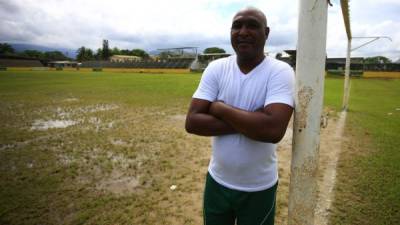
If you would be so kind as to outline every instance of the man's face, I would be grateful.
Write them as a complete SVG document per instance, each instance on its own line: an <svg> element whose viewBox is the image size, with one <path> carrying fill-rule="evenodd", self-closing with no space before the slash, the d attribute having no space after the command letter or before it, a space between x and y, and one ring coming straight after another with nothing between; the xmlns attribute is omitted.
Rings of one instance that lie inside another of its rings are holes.
<svg viewBox="0 0 400 225"><path fill-rule="evenodd" d="M247 60L251 60L264 54L264 47L270 28L266 27L265 20L261 15L256 12L252 10L245 10L238 13L233 19L231 30L231 43L237 55L242 59Z"/></svg>

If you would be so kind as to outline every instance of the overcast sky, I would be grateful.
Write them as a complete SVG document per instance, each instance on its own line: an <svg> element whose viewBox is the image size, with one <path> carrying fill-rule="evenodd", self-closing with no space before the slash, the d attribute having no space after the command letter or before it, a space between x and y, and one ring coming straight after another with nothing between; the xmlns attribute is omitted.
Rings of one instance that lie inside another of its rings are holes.
<svg viewBox="0 0 400 225"><path fill-rule="evenodd" d="M141 48L149 51L162 48L189 46L194 46L202 48L213 46L221 47L231 53L229 34L231 20L237 10L250 5L260 8L266 14L271 31L267 46L266 51L274 53L296 48L298 13L298 0L257 0L253 1L237 0L150 0L143 1L135 0L0 0L0 42L36 44L51 47L62 47L76 49L81 46L89 47L95 49L101 47L102 39L108 39L110 47L127 48ZM394 59L400 58L400 0L350 0L351 23L353 36L390 36L393 41L382 39L353 52L353 56L370 56L381 55ZM328 57L345 57L346 51L346 38L339 0L330 0L335 5L328 8L328 34L327 47ZM354 47L368 40L358 40L353 42Z"/></svg>

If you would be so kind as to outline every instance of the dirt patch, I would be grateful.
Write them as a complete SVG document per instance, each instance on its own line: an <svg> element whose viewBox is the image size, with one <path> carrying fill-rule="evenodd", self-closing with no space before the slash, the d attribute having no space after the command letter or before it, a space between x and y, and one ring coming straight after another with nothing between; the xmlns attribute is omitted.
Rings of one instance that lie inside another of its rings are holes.
<svg viewBox="0 0 400 225"><path fill-rule="evenodd" d="M338 119L331 111L330 116L326 112L321 125L320 150L318 177L318 200L315 218L316 224L321 225L327 224L332 200L333 200L333 188L335 184L336 174L336 166L343 141L343 132L345 121L345 114L341 114ZM279 164L279 172L280 180L277 199L277 207L276 224L287 224L288 220L288 197L290 177L290 171L292 144L293 128L292 129L292 121L286 132L284 137L278 145L277 151ZM196 204L188 206L184 211L189 218L193 218L201 224L202 216L197 212L201 212L202 193L204 184L200 182L196 182L196 186L193 182L191 186L197 190L200 194L195 197ZM204 162L200 164L192 163L192 169L206 171L210 154L211 145L208 143L200 148L204 150L198 152L204 158ZM170 124L174 124L175 129L179 128L183 130L186 115L174 115L169 117ZM191 195L183 195L176 201L181 202L189 201ZM196 136L188 135L187 141L191 144ZM175 191L184 192L179 186Z"/></svg>
<svg viewBox="0 0 400 225"><path fill-rule="evenodd" d="M128 195L135 192L135 188L139 186L139 179L135 177L131 176L126 176L122 171L118 170L113 170L111 174L107 177L99 181L96 186L96 189L109 192L118 195Z"/></svg>
<svg viewBox="0 0 400 225"><path fill-rule="evenodd" d="M322 144L320 148L320 160L319 167L320 175L318 181L318 200L316 209L315 213L315 224L324 225L328 224L329 218L329 213L331 208L331 204L334 198L333 188L334 188L336 180L336 168L340 153L342 150L343 136L347 112L342 112L339 117L340 118L334 120L334 124L328 127L324 133L323 140Z"/></svg>
<svg viewBox="0 0 400 225"><path fill-rule="evenodd" d="M324 123L325 128L321 129L318 173L317 177L318 189L318 198L315 217L315 224L324 225L328 223L330 209L333 198L333 190L336 178L336 167L339 155L342 148L343 138L343 132L346 115L345 113L338 118L332 116L326 121ZM279 172L280 180L277 201L277 208L276 224L287 224L288 220L288 197L290 177L290 171L293 127L291 122L290 126L281 142L278 145Z"/></svg>
<svg viewBox="0 0 400 225"><path fill-rule="evenodd" d="M174 115L169 118L172 120L178 121L180 122L184 122L186 119L186 115L184 114L176 114L178 115Z"/></svg>

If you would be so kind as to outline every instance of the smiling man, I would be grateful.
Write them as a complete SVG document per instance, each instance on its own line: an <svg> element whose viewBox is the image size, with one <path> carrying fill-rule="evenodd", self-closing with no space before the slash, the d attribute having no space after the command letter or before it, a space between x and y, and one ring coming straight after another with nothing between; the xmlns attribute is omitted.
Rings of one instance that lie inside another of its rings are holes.
<svg viewBox="0 0 400 225"><path fill-rule="evenodd" d="M193 96L186 120L186 130L190 133L205 136L213 136L212 147L212 155L207 174L204 197L204 223L208 225L232 225L236 223L240 225L247 225L274 224L276 191L278 183L277 161L276 154L276 143L280 141L284 135L293 110L293 104L294 74L292 68L287 64L264 55L264 47L269 34L269 29L264 13L254 7L248 7L238 12L233 18L231 30L231 43L236 54L232 56L211 62L204 72L198 88Z"/></svg>

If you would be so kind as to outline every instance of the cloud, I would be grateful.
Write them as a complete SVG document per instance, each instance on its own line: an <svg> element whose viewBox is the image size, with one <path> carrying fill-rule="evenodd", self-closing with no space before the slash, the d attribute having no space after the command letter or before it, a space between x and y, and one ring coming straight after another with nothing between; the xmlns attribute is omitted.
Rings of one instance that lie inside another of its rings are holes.
<svg viewBox="0 0 400 225"><path fill-rule="evenodd" d="M3 0L1 0L0 3L0 13L1 11L2 15L7 14L13 14L18 13L19 9L18 5L15 4L15 2Z"/></svg>
<svg viewBox="0 0 400 225"><path fill-rule="evenodd" d="M267 47L268 51L280 52L286 49L295 49L297 37L298 1L288 0L275 1L271 0L257 0L253 1L245 0L199 0L195 1L179 0L162 1L158 0L137 1L123 0L43 0L39 1L27 0L0 0L0 42L19 42L56 47L76 48L84 46L94 49L101 47L102 39L108 39L111 47L116 46L120 48L142 48L146 50L153 50L159 48L187 46L194 46L202 48L213 46L222 47L231 52L229 36L231 19L236 12L243 7L251 5L260 8L267 16L271 31ZM392 37L393 43L378 41L375 49L372 45L355 53L368 55L375 54L386 55L393 58L399 57L398 50L400 35L393 27L399 26L399 17L400 5L398 0L385 0L377 2L373 0L364 1L350 1L351 22L354 35L387 35ZM329 55L336 56L345 56L346 46L346 39L339 1L334 0L334 7L329 7L327 50Z"/></svg>

